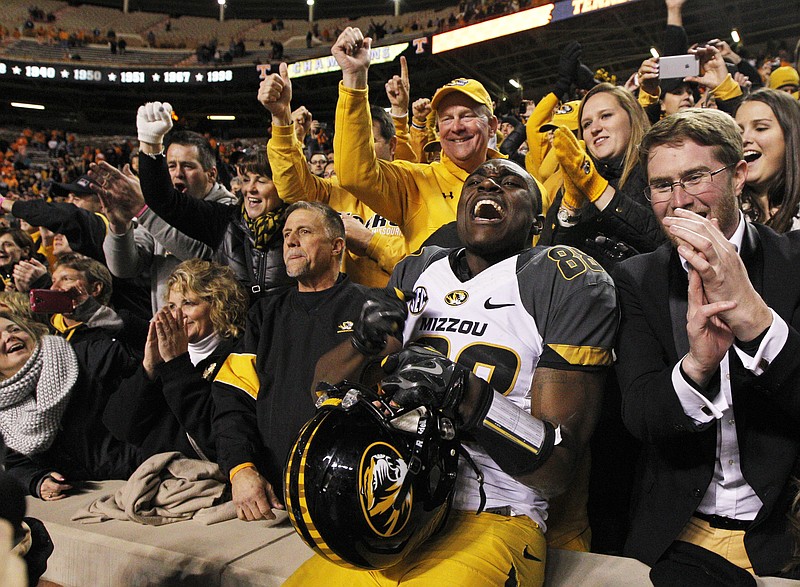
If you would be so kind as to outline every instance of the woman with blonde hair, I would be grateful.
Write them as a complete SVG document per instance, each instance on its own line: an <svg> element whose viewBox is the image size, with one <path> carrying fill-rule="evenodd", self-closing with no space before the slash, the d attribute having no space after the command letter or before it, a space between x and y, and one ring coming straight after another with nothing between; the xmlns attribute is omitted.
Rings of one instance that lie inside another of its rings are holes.
<svg viewBox="0 0 800 587"><path fill-rule="evenodd" d="M116 437L140 447L147 456L167 451L178 451L191 458L214 460L216 454L211 429L213 410L211 387L214 377L243 331L248 305L247 296L231 269L210 261L191 259L179 264L168 279L166 304L156 315L150 325L143 362L134 374L123 382L109 400L104 417L105 423Z"/></svg>
<svg viewBox="0 0 800 587"><path fill-rule="evenodd" d="M560 127L555 131L553 146L562 169L564 186L549 211L540 244L567 244L584 251L609 270L618 262L635 254L654 250L665 238L645 196L646 178L638 159L638 146L650 125L645 113L632 94L623 88L602 82L590 90L582 100L578 112L581 142L567 127Z"/></svg>

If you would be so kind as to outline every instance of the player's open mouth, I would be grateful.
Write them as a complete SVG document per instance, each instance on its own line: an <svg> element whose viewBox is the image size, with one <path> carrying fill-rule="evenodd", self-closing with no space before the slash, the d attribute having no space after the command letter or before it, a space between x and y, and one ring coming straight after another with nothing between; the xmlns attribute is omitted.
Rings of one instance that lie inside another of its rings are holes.
<svg viewBox="0 0 800 587"><path fill-rule="evenodd" d="M177 182L173 184L175 189L181 193L185 193L187 188L186 184L185 184L181 182Z"/></svg>
<svg viewBox="0 0 800 587"><path fill-rule="evenodd" d="M743 155L746 162L751 163L760 158L762 155L761 153L753 150L746 150Z"/></svg>
<svg viewBox="0 0 800 587"><path fill-rule="evenodd" d="M491 222L495 222L503 220L506 214L505 209L497 202L490 199L480 199L475 204L472 213L473 219Z"/></svg>

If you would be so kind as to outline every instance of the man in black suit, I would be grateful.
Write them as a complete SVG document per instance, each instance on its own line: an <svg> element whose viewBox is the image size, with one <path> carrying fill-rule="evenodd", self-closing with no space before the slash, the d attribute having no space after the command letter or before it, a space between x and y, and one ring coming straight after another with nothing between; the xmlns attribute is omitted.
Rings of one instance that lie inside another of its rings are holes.
<svg viewBox="0 0 800 587"><path fill-rule="evenodd" d="M648 174L647 197L671 242L651 253L631 258L620 265L615 275L622 311L617 368L623 396L623 419L628 429L644 443L643 468L625 553L652 566L679 548L715 558L708 550L757 575L779 575L791 557L793 545L787 530L787 510L795 490L790 481L799 473L800 432L800 234L779 235L766 227L746 223L737 204L747 173L739 132L732 118L717 111L690 109L666 118L653 126L641 143L641 157ZM687 547L686 541L704 548Z"/></svg>

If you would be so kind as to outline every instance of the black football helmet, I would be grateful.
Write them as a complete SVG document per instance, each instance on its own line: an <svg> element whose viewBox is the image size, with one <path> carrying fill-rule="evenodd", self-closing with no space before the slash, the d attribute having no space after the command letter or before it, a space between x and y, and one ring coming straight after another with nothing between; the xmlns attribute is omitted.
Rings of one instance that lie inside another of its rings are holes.
<svg viewBox="0 0 800 587"><path fill-rule="evenodd" d="M284 500L293 526L304 541L319 554L338 565L367 569L382 569L397 564L424 541L443 527L449 512L458 469L459 446L452 423L446 418L424 407L399 415L384 402L379 408L372 402L381 401L374 392L360 385L344 382L323 395L314 416L302 429L288 457L285 471Z"/></svg>

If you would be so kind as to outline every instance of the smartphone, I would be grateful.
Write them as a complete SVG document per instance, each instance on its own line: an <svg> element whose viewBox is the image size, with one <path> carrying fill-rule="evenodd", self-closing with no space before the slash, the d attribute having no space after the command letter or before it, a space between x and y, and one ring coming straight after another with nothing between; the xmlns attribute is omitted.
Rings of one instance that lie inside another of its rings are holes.
<svg viewBox="0 0 800 587"><path fill-rule="evenodd" d="M32 289L29 294L30 298L30 307L33 312L53 314L58 313L69 313L74 310L72 293L48 289Z"/></svg>
<svg viewBox="0 0 800 587"><path fill-rule="evenodd" d="M666 79L683 78L689 76L695 76L699 75L699 60L695 55L685 54L686 55L666 56L659 58L659 79Z"/></svg>

